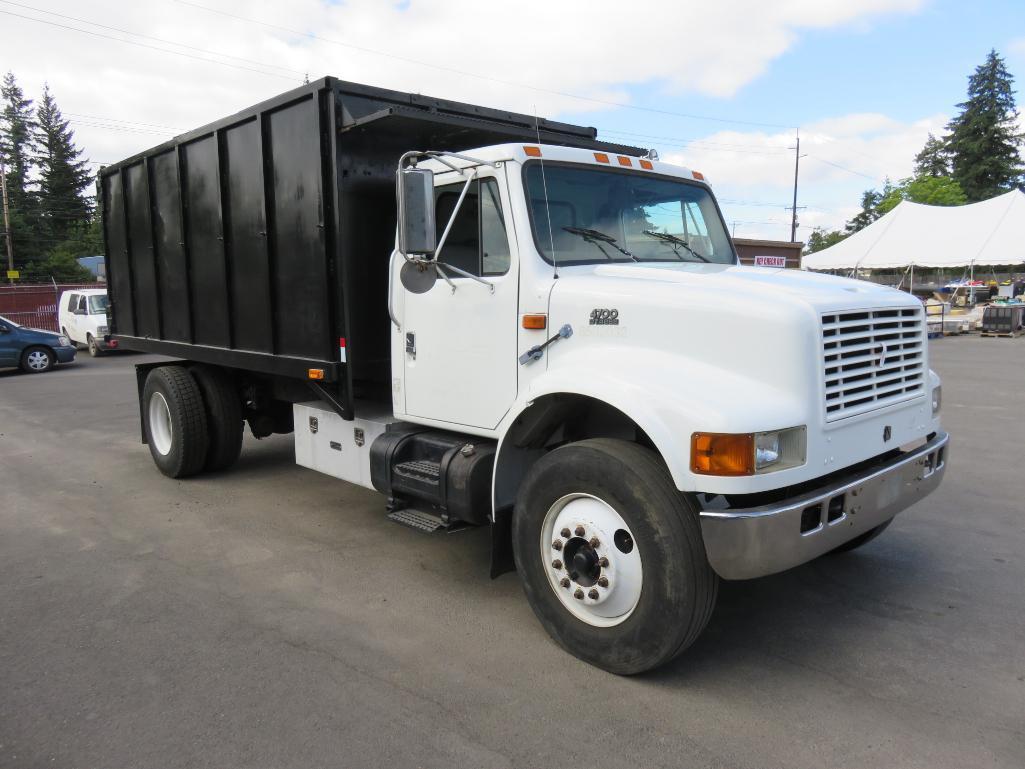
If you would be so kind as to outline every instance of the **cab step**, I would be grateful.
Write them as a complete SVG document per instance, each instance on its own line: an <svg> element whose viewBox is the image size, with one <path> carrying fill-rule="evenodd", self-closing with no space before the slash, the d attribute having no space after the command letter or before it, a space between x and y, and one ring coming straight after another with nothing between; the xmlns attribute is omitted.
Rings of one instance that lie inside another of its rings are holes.
<svg viewBox="0 0 1025 769"><path fill-rule="evenodd" d="M440 531L451 533L467 528L467 524L460 521L447 521L439 515L411 508L396 509L387 515L388 519L403 526L427 533L433 533Z"/></svg>

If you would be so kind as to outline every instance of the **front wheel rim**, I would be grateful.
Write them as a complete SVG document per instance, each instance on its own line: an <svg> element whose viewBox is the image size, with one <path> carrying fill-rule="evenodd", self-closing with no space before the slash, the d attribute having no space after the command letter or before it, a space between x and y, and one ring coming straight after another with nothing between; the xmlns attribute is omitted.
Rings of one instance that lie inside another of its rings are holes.
<svg viewBox="0 0 1025 769"><path fill-rule="evenodd" d="M49 365L49 356L45 353L41 351L33 351L28 354L27 361L29 368L38 371L45 370Z"/></svg>
<svg viewBox="0 0 1025 769"><path fill-rule="evenodd" d="M611 627L622 623L633 613L639 601L643 584L643 572L640 552L630 527L619 513L609 504L593 495L577 493L562 497L551 506L541 527L541 561L549 582L561 604L577 618L594 627Z"/></svg>
<svg viewBox="0 0 1025 769"><path fill-rule="evenodd" d="M173 433L168 405L163 395L159 392L154 392L150 399L148 410L148 417L150 432L150 438L154 447L160 455L165 456L169 454L171 449Z"/></svg>

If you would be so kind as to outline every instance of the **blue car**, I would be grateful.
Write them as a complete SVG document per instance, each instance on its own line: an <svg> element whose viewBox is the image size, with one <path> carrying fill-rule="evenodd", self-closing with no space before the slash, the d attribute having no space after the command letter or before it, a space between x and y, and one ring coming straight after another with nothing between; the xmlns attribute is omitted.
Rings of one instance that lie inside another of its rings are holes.
<svg viewBox="0 0 1025 769"><path fill-rule="evenodd" d="M19 366L25 371L31 373L39 373L50 370L58 363L67 363L73 361L77 350L67 337L52 332L22 327L0 315L0 368Z"/></svg>

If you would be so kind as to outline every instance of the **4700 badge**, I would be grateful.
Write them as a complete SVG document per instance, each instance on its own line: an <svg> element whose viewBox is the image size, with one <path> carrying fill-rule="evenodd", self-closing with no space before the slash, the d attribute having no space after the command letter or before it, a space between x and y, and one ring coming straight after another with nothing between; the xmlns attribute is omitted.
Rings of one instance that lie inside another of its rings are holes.
<svg viewBox="0 0 1025 769"><path fill-rule="evenodd" d="M619 313L618 309L594 308L590 314L589 325L619 325Z"/></svg>

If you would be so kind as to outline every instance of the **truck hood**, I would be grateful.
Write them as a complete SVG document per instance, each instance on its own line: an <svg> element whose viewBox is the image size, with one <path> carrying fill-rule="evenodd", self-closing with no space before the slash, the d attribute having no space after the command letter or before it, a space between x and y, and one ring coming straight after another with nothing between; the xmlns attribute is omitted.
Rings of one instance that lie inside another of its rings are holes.
<svg viewBox="0 0 1025 769"><path fill-rule="evenodd" d="M664 286L654 291L666 297L677 296L683 301L696 292L758 303L788 301L829 309L852 307L906 305L910 299L906 293L865 281L849 279L803 271L730 265L683 263L620 263L595 266L590 274L595 278L602 278L637 284L641 291L653 291L652 283Z"/></svg>
<svg viewBox="0 0 1025 769"><path fill-rule="evenodd" d="M635 373L651 380L672 369L674 381L701 379L708 387L751 402L786 401L801 411L802 423L811 425L823 418L824 391L822 318L832 312L921 307L920 303L907 293L865 282L803 272L732 265L630 263L563 269L550 297L551 328L571 324L575 334L566 344L552 346L549 367L585 365L585 359L605 361L606 370L620 372L639 364L627 362L643 359L652 371Z"/></svg>

